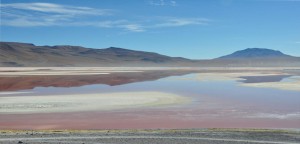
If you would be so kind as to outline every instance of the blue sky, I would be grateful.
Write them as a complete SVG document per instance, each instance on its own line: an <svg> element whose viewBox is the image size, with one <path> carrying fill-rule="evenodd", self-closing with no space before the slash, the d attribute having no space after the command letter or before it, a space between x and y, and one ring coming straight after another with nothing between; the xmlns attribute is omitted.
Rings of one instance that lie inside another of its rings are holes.
<svg viewBox="0 0 300 144"><path fill-rule="evenodd" d="M1 0L1 28L0 37L1 41L12 41L33 43L37 45L76 45L93 48L104 48L112 46L138 50L155 52L171 56L178 56L196 59L214 58L223 55L231 53L237 50L254 47L275 49L291 55L300 56L300 0L126 0L18 0Z"/></svg>

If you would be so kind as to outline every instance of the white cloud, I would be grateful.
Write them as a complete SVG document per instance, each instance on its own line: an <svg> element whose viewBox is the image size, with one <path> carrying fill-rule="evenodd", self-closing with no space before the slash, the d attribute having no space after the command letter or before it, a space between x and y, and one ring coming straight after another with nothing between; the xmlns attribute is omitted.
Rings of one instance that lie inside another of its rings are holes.
<svg viewBox="0 0 300 144"><path fill-rule="evenodd" d="M39 26L48 26L57 24L55 22L47 21L36 21L25 18L16 18L18 19L6 20L2 20L1 25L13 26L18 27L24 27Z"/></svg>
<svg viewBox="0 0 300 144"><path fill-rule="evenodd" d="M138 32L142 32L146 30L143 28L143 26L136 24L127 24L129 25L125 25L121 26L121 27L125 28L130 31Z"/></svg>
<svg viewBox="0 0 300 144"><path fill-rule="evenodd" d="M117 27L120 25L126 24L129 22L126 20L113 20L115 21L111 20L107 20L105 21L93 22L90 24L98 27L110 28Z"/></svg>
<svg viewBox="0 0 300 144"><path fill-rule="evenodd" d="M97 9L86 7L80 7L61 5L49 3L13 3L9 4L0 4L1 10L1 25L16 26L22 27L35 26L47 26L60 25L74 22L75 19L83 18L87 16L96 16L111 15L113 12L113 10L103 9Z"/></svg>
<svg viewBox="0 0 300 144"><path fill-rule="evenodd" d="M204 25L208 24L208 23L210 20L202 18L165 18L165 21L162 22L154 25L154 27L174 27L190 25Z"/></svg>
<svg viewBox="0 0 300 144"><path fill-rule="evenodd" d="M102 10L90 8L88 7L79 7L62 5L50 3L12 3L10 4L2 4L0 5L2 9L6 9L25 10L38 12L51 13L55 14L74 15L107 15L111 14L112 11L111 10L103 9Z"/></svg>
<svg viewBox="0 0 300 144"><path fill-rule="evenodd" d="M155 6L177 6L177 2L174 0L150 0L149 3L150 5Z"/></svg>
<svg viewBox="0 0 300 144"><path fill-rule="evenodd" d="M148 16L146 21L144 18L138 18L133 20L121 19L117 18L113 15L116 10L104 9L98 9L87 7L79 7L66 5L62 5L50 3L11 3L9 4L0 4L1 10L1 20L0 25L5 26L23 27L46 26L91 26L103 28L115 28L122 29L127 31L136 32L143 32L151 29L167 27L176 27L192 25L201 25L208 24L211 20L200 18L187 18L165 17L155 17L149 18ZM176 5L176 1L166 1L162 0L159 4L164 5L168 4Z"/></svg>
<svg viewBox="0 0 300 144"><path fill-rule="evenodd" d="M173 0L171 0L170 3L171 6L177 6L177 2Z"/></svg>

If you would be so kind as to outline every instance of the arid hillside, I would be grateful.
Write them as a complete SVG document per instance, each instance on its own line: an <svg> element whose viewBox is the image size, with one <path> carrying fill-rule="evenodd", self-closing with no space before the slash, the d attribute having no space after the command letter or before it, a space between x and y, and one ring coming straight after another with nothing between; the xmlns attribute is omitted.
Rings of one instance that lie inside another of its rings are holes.
<svg viewBox="0 0 300 144"><path fill-rule="evenodd" d="M180 57L172 57L150 52L138 51L113 47L101 49L85 48L86 47L65 45L53 46L35 46L34 44L13 42L0 42L0 66L5 67L31 67L29 66L38 67L63 67L67 66L76 67L76 66L83 67L87 67L98 66L102 67L113 66L152 66L159 67L163 66L180 67L289 67L300 66L300 58L283 54L281 52L268 49L255 48L242 50L229 55L214 59L208 60L193 60Z"/></svg>

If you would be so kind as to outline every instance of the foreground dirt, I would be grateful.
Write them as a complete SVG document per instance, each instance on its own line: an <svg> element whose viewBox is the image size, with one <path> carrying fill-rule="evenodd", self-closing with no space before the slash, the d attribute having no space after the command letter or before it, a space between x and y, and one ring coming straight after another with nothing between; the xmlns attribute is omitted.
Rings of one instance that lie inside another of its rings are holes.
<svg viewBox="0 0 300 144"><path fill-rule="evenodd" d="M33 144L60 143L61 144L88 144L92 143L103 144L149 144L147 143L156 144L183 144L181 143L196 144L200 143L203 144L248 144L295 144L300 143L300 131L284 130L273 130L251 129L199 129L195 130L85 130L78 131L74 130L54 131L15 131L4 130L0 131L0 143L3 144L18 144L16 143Z"/></svg>

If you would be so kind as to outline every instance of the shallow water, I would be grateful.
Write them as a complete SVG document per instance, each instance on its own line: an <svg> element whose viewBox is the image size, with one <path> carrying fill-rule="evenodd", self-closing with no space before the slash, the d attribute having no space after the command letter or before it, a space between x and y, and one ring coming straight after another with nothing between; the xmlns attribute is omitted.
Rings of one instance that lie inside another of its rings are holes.
<svg viewBox="0 0 300 144"><path fill-rule="evenodd" d="M48 113L39 112L15 113L0 113L0 129L128 129L137 128L141 129L148 128L208 128L214 127L225 128L300 128L300 91L283 90L271 88L248 87L240 85L241 81L234 79L207 80L203 81L198 79L203 73L196 73L181 75L185 73L181 73L174 76L165 75L165 78L157 78L142 80L129 80L129 82L111 86L106 84L87 84L73 86L70 83L69 87L60 87L60 85L50 85L50 87L38 87L38 85L33 86L33 89L19 89L16 94L11 91L0 92L0 99L6 97L24 97L29 96L48 97L52 95L76 95L81 94L85 95L92 94L101 94L137 92L159 92L175 94L182 97L190 99L187 103L175 104L156 106L149 106L134 108L126 108L110 110L103 110L60 112L60 111ZM294 76L272 76L276 79L285 80ZM270 76L266 79L270 82ZM254 77L256 82L258 77Z"/></svg>

